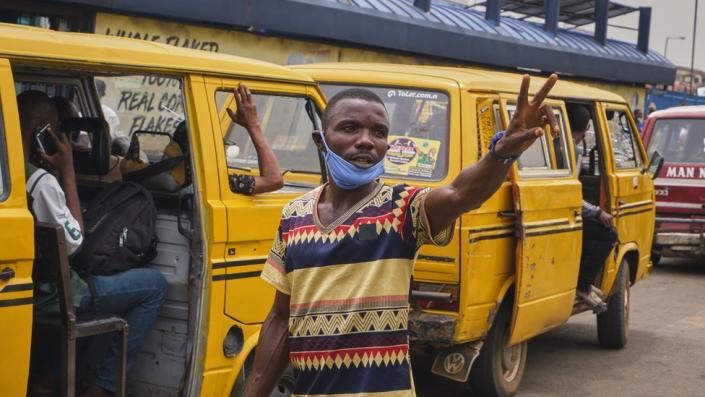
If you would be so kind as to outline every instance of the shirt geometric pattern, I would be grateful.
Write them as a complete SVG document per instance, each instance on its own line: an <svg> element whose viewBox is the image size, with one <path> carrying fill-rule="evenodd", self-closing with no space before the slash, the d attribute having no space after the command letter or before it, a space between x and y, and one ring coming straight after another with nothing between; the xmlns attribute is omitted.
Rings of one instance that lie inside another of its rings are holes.
<svg viewBox="0 0 705 397"><path fill-rule="evenodd" d="M289 336L290 360L295 373L294 396L414 396L414 390L409 359L408 335L409 291L414 262L420 245L427 243L446 245L452 237L454 224L432 237L423 204L429 189L401 185L389 186L379 183L371 193L325 229L317 218L317 202L324 185L290 202L283 210L280 226L261 277L280 291L290 296Z"/></svg>

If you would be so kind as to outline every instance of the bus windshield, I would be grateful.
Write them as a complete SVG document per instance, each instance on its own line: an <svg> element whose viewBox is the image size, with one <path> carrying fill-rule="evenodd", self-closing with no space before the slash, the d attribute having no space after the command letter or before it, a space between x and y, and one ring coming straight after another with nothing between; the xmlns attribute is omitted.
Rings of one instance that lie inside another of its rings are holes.
<svg viewBox="0 0 705 397"><path fill-rule="evenodd" d="M648 151L650 157L654 151L658 150L667 162L682 163L705 163L705 119L661 119L656 121L653 130L649 143Z"/></svg>

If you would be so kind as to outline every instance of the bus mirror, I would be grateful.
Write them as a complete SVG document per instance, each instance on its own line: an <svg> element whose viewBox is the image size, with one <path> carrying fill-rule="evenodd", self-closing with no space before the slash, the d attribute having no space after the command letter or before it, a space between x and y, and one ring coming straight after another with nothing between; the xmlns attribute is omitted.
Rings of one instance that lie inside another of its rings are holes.
<svg viewBox="0 0 705 397"><path fill-rule="evenodd" d="M652 179L655 179L659 173L664 163L664 159L661 154L656 150L651 157L649 166L647 172L651 175Z"/></svg>

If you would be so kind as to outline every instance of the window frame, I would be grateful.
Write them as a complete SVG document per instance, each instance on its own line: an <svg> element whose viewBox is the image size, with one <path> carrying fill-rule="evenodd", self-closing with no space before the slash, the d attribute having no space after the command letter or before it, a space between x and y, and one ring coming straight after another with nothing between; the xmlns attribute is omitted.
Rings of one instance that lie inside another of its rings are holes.
<svg viewBox="0 0 705 397"><path fill-rule="evenodd" d="M7 153L7 146L5 122L4 110L0 101L0 190L0 203L5 202L9 197L11 193L11 187L9 171L9 165Z"/></svg>
<svg viewBox="0 0 705 397"><path fill-rule="evenodd" d="M291 194L299 195L309 191L322 183L325 173L321 152L317 153L316 160L320 172L315 174L291 172L284 173L284 188L275 191L253 196L244 195L231 190L229 186L229 179L231 175L236 174L259 176L257 169L240 169L228 168L223 137L223 116L227 117L225 113L221 114L216 102L216 92L221 91L231 91L241 83L245 83L253 93L261 93L282 96L289 96L305 98L316 106L316 113L321 112L325 104L324 97L317 87L311 84L254 79L250 77L233 77L221 78L213 76L206 76L204 80L204 95L208 105L207 118L211 126L210 130L213 141L214 156L221 195L225 199L250 200L256 197L262 198L268 195Z"/></svg>
<svg viewBox="0 0 705 397"><path fill-rule="evenodd" d="M47 84L56 84L71 85L77 88L79 102L81 107L80 111L87 112L81 117L94 117L98 116L103 117L102 112L97 114L96 105L100 108L100 101L93 103L93 98L91 94L92 90L91 84L87 79L91 80L96 76L92 75L89 77L83 75L76 77L57 75L40 75L30 72L21 72L16 74L13 82L23 84L27 81L32 81Z"/></svg>
<svg viewBox="0 0 705 397"><path fill-rule="evenodd" d="M306 102L311 101L315 102L314 98L306 94L298 94L290 92L282 92L254 89L249 89L253 95L268 95L276 97L281 97L302 99ZM257 172L260 168L240 167L229 167L226 162L225 166L228 171L228 174L231 174L230 170L235 170L247 173L249 175L258 175ZM224 128L225 121L220 124L220 132L221 140L224 140L231 126L236 123L230 119L228 125ZM223 117L227 113L226 108L230 103L234 104L234 100L230 102L224 102L223 113L221 116L221 110L217 108L217 102L216 98L213 98L217 110L216 111L220 120L229 120ZM228 92L228 88L221 87L216 89L214 92L216 97L219 92ZM319 171L316 175L321 175L320 168L320 163L316 157L316 163L319 167ZM283 172L292 173L298 173L294 171L288 171L280 165ZM313 171L299 172L300 173L314 175ZM315 130L315 125L312 121L312 128L311 133ZM274 143L268 140L268 143L271 147ZM260 111L262 109L258 109L258 116L261 116Z"/></svg>
<svg viewBox="0 0 705 397"><path fill-rule="evenodd" d="M539 138L542 143L543 152L548 164L547 168L542 167L522 168L519 167L519 160L515 161L515 165L517 174L520 179L550 179L555 178L568 179L576 176L575 155L572 145L568 145L568 139L572 141L572 137L567 117L564 100L548 98L543 103L552 107L554 112L560 113L561 131L563 144L563 148L567 161L566 168L562 169L556 169L555 149L552 140L547 139L546 134ZM509 125L510 119L508 111L516 109L516 96L508 94L502 94L499 102L502 121L505 128Z"/></svg>
<svg viewBox="0 0 705 397"><path fill-rule="evenodd" d="M651 158L651 157L656 150L659 150L658 146L658 142L656 142L655 138L659 138L656 135L658 124L662 122L685 121L701 121L705 124L705 117L688 116L686 117L664 117L655 119L652 125L651 131L650 133L648 146L645 147L647 158ZM671 160L668 162L677 163L702 164L702 162L676 161ZM666 151L661 148L660 152L662 155L666 155ZM651 150L653 146L653 150Z"/></svg>
<svg viewBox="0 0 705 397"><path fill-rule="evenodd" d="M632 114L628 106L624 104L614 103L602 103L601 110L601 118L603 118L604 125L612 162L615 172L622 172L638 170L643 171L646 163L647 164L645 150L641 141L639 132ZM610 121L607 117L607 111L620 112L625 114L630 130L630 138L632 149L634 153L635 166L622 168L618 166L615 156L614 146L612 140L612 132L610 128Z"/></svg>
<svg viewBox="0 0 705 397"><path fill-rule="evenodd" d="M324 95L327 95L324 86L341 86L353 88L370 88L385 89L414 90L442 94L446 96L447 100L446 128L445 137L446 150L445 163L443 166L444 171L439 177L427 178L408 176L396 175L384 173L381 177L385 179L428 183L436 183L447 179L449 175L451 166L450 162L451 156L451 152L450 148L452 144L451 137L453 102L453 98L451 92L435 87L430 87L395 85L376 84L364 82L334 81L322 80L318 82ZM383 102L385 98L382 97Z"/></svg>

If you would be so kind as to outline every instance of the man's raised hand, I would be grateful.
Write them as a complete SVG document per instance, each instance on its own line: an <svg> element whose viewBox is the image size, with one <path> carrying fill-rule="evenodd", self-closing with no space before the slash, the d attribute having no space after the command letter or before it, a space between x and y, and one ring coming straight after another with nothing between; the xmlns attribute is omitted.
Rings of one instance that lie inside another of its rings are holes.
<svg viewBox="0 0 705 397"><path fill-rule="evenodd" d="M554 135L559 134L560 128L550 105L541 105L558 79L557 74L552 74L529 103L529 97L530 75L524 75L522 80L521 87L518 97L516 109L503 138L497 144L495 150L497 154L503 157L513 157L518 156L531 146L534 142L544 134L544 127L549 124Z"/></svg>
<svg viewBox="0 0 705 397"><path fill-rule="evenodd" d="M226 109L229 116L234 122L246 128L250 133L250 129L259 125L257 113L256 105L251 92L247 86L241 82L237 88L233 89L233 93L237 107L236 112L229 108Z"/></svg>

